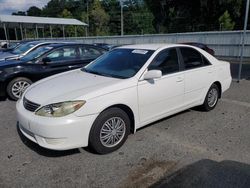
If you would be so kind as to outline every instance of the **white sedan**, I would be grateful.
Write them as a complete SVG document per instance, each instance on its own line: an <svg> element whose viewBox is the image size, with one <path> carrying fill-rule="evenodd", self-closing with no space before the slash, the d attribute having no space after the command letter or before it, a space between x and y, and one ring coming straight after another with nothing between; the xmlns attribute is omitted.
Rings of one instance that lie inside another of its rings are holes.
<svg viewBox="0 0 250 188"><path fill-rule="evenodd" d="M55 150L64 150L89 146L97 153L104 154L116 150L123 145L129 134L146 125L163 118L196 106L200 106L206 111L212 110L216 105L223 92L229 88L232 80L230 72L230 63L220 61L206 52L198 48L186 45L168 44L150 44L148 45L130 45L117 48L102 56L85 67L80 69L56 75L37 82L28 88L16 105L19 130L29 139L43 147Z"/></svg>

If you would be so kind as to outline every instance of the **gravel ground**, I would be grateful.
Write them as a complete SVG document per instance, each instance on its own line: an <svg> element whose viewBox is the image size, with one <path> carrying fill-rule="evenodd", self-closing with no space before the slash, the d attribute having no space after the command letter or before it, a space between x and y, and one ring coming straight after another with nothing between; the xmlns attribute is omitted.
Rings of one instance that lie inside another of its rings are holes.
<svg viewBox="0 0 250 188"><path fill-rule="evenodd" d="M135 135L130 135L124 146L116 152L106 155L98 155L90 153L87 149L79 149L61 152L57 152L44 149L31 142L19 135L16 127L15 108L15 102L6 100L0 102L0 187L101 187L117 188L122 187L143 187L164 185L172 175L186 167L186 165L198 164L205 159L216 162L228 160L236 162L245 165L250 164L250 81L245 80L239 83L233 82L231 88L225 93L215 109L210 112L202 112L191 109L152 124L140 130ZM192 185L199 185L199 181L193 181L197 183ZM180 183L178 187L182 187ZM186 173L190 174L188 170Z"/></svg>

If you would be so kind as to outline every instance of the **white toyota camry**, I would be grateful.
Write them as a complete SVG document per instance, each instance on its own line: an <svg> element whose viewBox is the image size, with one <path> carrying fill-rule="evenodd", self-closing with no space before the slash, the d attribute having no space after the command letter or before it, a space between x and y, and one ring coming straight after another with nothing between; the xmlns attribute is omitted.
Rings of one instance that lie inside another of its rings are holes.
<svg viewBox="0 0 250 188"><path fill-rule="evenodd" d="M55 150L64 150L89 146L96 152L102 154L112 152L122 146L130 133L135 133L137 129L155 121L195 106L200 106L206 111L212 110L216 105L223 92L229 88L231 83L230 64L226 62L220 61L206 52L198 48L186 45L168 44L151 44L147 45L130 45L117 48L102 56L85 67L80 69L59 74L40 81L28 88L16 105L20 132L29 139L43 147Z"/></svg>

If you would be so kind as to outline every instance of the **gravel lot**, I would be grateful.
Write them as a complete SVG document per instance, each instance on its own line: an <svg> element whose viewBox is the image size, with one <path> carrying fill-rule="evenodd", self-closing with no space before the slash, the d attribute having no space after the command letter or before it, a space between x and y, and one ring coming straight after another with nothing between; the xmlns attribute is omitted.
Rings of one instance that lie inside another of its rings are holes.
<svg viewBox="0 0 250 188"><path fill-rule="evenodd" d="M175 174L186 169L186 165L199 164L199 170L205 164L209 161L218 162L230 160L246 167L250 164L250 81L245 80L239 83L233 82L230 90L225 93L215 109L208 113L195 110L188 110L179 114L154 123L140 130L135 135L130 135L124 146L116 152L106 155L96 155L91 153L86 149L79 149L62 152L56 152L43 149L24 138L19 135L16 127L15 108L15 102L6 100L0 101L0 187L112 187L147 187L154 184L154 188L173 178L173 173ZM249 181L245 182L238 178L238 183L243 187L250 186ZM199 180L192 179L190 187L199 187ZM228 178L230 180L234 179L234 170ZM208 171L204 170L203 173L196 173L206 176ZM250 179L250 174L248 170L243 176L247 174ZM185 183L182 176L178 176L181 180ZM220 177L220 182L224 179ZM189 171L185 172L190 175ZM240 171L237 171L238 176Z"/></svg>

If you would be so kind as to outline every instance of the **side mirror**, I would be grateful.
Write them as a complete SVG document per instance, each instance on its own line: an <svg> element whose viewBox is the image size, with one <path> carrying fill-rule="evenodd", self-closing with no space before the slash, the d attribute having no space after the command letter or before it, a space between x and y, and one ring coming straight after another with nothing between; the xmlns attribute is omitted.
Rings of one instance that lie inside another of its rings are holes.
<svg viewBox="0 0 250 188"><path fill-rule="evenodd" d="M45 64L49 63L50 61L51 63L51 59L47 57L46 57L42 59L42 62Z"/></svg>
<svg viewBox="0 0 250 188"><path fill-rule="evenodd" d="M150 80L160 78L162 77L162 71L158 70L151 70L147 72L146 72L143 77L144 80Z"/></svg>

